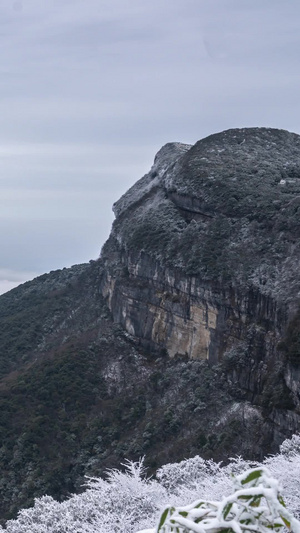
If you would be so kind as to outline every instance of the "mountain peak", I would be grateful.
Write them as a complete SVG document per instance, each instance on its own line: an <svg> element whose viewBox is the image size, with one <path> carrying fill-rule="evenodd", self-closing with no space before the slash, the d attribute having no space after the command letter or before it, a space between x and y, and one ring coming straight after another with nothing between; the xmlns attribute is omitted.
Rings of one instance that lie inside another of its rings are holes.
<svg viewBox="0 0 300 533"><path fill-rule="evenodd" d="M113 205L116 216L110 236L97 261L44 275L0 297L0 384L1 440L0 472L3 478L0 494L2 516L13 516L20 506L45 493L61 498L68 493L80 490L84 475L98 475L108 468L114 468L126 457L136 460L143 454L152 473L161 464L197 454L219 461L238 454L256 460L268 453L275 453L280 443L300 428L299 342L300 258L300 136L288 132L267 128L231 129L202 139L193 146L170 142L160 149L149 171Z"/></svg>

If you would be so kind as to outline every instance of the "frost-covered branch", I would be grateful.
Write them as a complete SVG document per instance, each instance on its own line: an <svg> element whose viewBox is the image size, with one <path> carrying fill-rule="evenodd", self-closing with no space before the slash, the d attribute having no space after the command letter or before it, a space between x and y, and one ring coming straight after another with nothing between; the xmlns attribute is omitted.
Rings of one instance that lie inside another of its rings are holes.
<svg viewBox="0 0 300 533"><path fill-rule="evenodd" d="M156 474L156 480L147 478L143 466L143 462L125 462L125 471L110 470L105 479L97 478L88 478L86 484L86 489L82 494L74 495L64 502L59 503L49 496L36 499L33 508L21 510L15 520L9 520L4 528L0 528L0 532L11 533L133 533L140 531L147 533L158 533L153 524L159 524L160 509L165 509L164 521L161 525L160 533L176 531L177 526L179 533L193 532L210 533L262 533L283 530L283 524L296 533L299 533L299 524L293 516L300 519L300 436L294 436L291 440L283 442L280 453L265 460L263 464L254 464L239 457L232 459L226 466L205 460L198 456L178 463L163 466ZM284 506L280 493L284 492L285 501L292 514ZM172 520L178 522L176 527ZM232 491L232 479L234 484Z"/></svg>
<svg viewBox="0 0 300 533"><path fill-rule="evenodd" d="M300 533L300 523L286 508L279 489L279 482L272 477L268 469L264 467L254 468L234 477L234 493L224 498L218 502L214 501L198 500L184 507L177 507L168 506L163 510L156 529L140 531L139 533L174 533L214 533L218 532L231 533L269 533L270 529L279 533L284 527L295 533Z"/></svg>

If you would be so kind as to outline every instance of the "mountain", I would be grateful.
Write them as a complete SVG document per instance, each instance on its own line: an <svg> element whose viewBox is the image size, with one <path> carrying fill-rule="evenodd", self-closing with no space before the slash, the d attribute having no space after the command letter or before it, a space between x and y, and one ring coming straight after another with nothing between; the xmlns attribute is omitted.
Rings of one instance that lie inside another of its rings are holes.
<svg viewBox="0 0 300 533"><path fill-rule="evenodd" d="M114 204L115 222L98 260L41 276L0 297L0 509L2 518L14 516L18 508L31 504L34 497L47 493L59 499L80 490L85 475L100 475L108 468L116 467L126 458L134 460L146 454L146 464L152 474L162 464L198 455L225 461L234 454L257 460L276 451L283 440L299 430L300 320L299 302L300 292L300 136L281 130L263 128L231 129L211 136L191 146L179 143L168 143L156 155L153 168Z"/></svg>

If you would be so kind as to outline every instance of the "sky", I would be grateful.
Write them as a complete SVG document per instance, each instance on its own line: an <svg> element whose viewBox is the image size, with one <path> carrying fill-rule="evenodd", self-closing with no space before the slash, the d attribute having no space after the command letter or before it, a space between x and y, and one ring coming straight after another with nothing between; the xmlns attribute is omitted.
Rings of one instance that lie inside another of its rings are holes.
<svg viewBox="0 0 300 533"><path fill-rule="evenodd" d="M262 126L281 128L300 133L300 0L132 0L1 0L0 5L0 237L0 293L40 274L97 258L110 230L113 219L112 204L151 167L156 152L167 142L176 141L193 144L205 136L234 127Z"/></svg>

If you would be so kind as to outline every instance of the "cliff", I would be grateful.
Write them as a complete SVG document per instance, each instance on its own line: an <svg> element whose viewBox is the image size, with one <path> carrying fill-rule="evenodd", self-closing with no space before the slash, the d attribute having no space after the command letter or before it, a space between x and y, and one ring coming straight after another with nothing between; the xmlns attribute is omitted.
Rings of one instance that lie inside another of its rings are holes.
<svg viewBox="0 0 300 533"><path fill-rule="evenodd" d="M236 454L255 459L277 451L279 444L300 428L300 313L299 309L300 287L300 136L285 131L265 128L229 130L206 138L192 146L170 142L157 153L152 169L113 205L116 218L99 260L42 276L0 297L0 457L2 516L13 516L18 506L31 503L33 497L47 493L59 498L80 489L84 474L99 475L108 467L116 467L126 457L134 460L143 454L151 472L164 463L198 454L223 461Z"/></svg>
<svg viewBox="0 0 300 533"><path fill-rule="evenodd" d="M101 287L114 317L129 333L139 338L143 345L155 350L166 349L169 356L184 355L194 359L206 359L213 364L233 356L242 358L247 371L235 369L234 377L251 400L261 395L269 372L263 372L261 368L283 360L276 348L299 306L300 288L299 264L300 250L300 136L285 131L261 128L252 128L226 131L198 142L192 147L176 143L167 144L157 154L152 169L115 204L114 209L116 216L111 235L103 250L102 256L105 264L105 276ZM290 370L286 366L284 381L289 381ZM298 396L294 382L294 401L298 406Z"/></svg>
<svg viewBox="0 0 300 533"><path fill-rule="evenodd" d="M210 364L221 363L226 370L227 381L238 396L266 409L270 418L278 423L282 431L299 429L299 382L298 378L299 352L299 322L300 278L299 271L300 247L300 136L285 131L262 128L230 130L210 136L191 147L177 143L166 144L157 154L152 169L113 206L116 217L110 237L102 252L105 270L101 287L115 321L119 323L145 347L155 351L166 350L170 357L183 356L194 359L208 360ZM281 416L278 411L284 408L290 411Z"/></svg>

